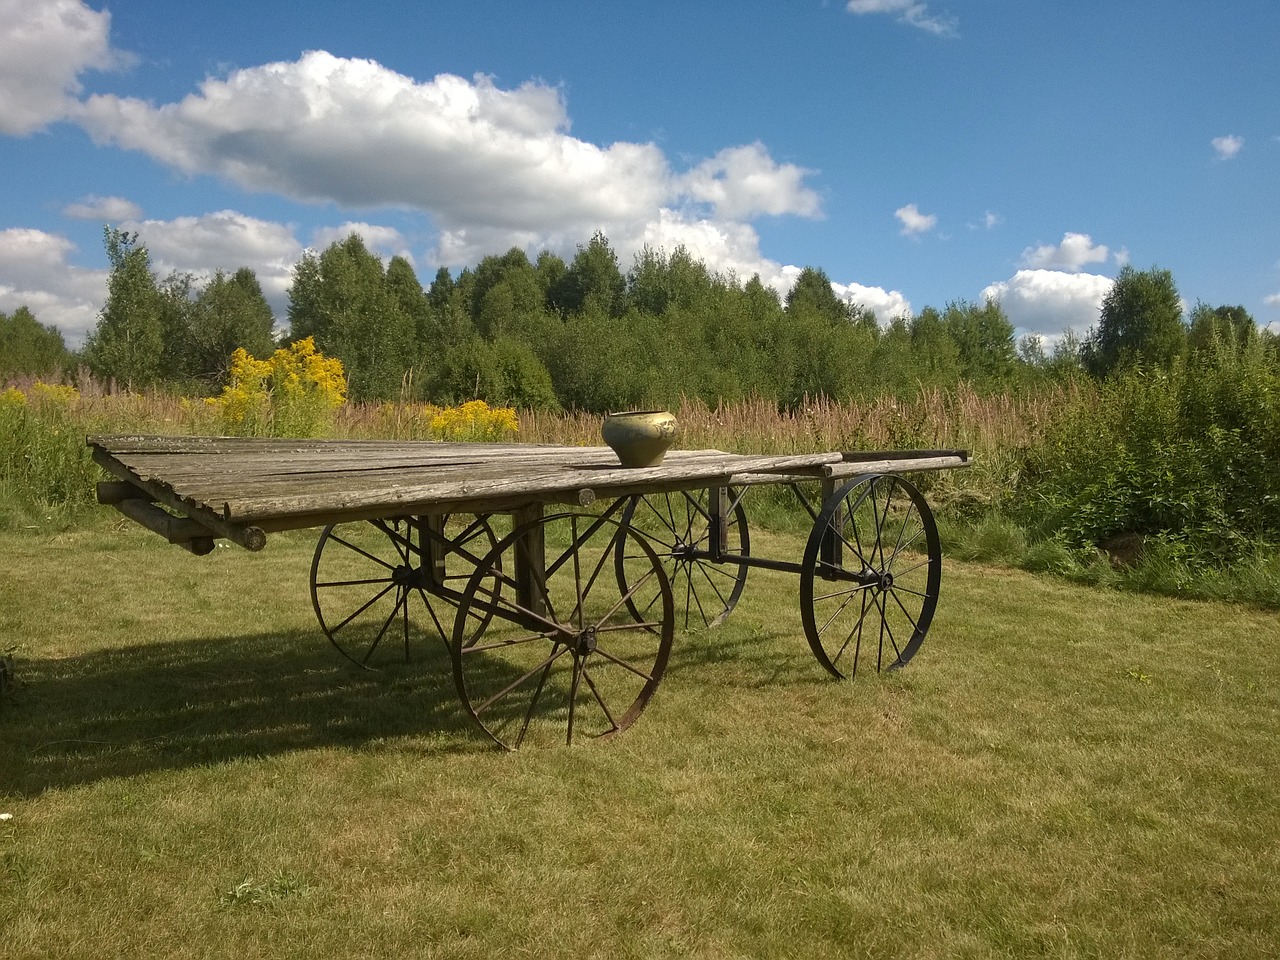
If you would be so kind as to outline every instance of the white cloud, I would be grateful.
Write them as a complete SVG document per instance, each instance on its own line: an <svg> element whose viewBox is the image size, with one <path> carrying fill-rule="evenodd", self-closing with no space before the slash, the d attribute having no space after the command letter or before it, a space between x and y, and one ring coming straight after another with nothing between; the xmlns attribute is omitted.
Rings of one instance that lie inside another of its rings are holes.
<svg viewBox="0 0 1280 960"><path fill-rule="evenodd" d="M1244 144L1244 138L1234 135L1227 135L1211 139L1211 144L1218 155L1219 159L1226 160L1234 158L1241 150Z"/></svg>
<svg viewBox="0 0 1280 960"><path fill-rule="evenodd" d="M132 98L93 96L85 102L81 122L97 141L140 151L187 174L214 174L247 189L272 192L307 201L333 201L346 206L408 206L433 213L446 229L462 225L534 230L552 224L589 230L602 222L631 219L656 208L669 191L670 173L661 151L651 144L618 143L604 149L566 135L568 120L558 90L534 82L506 92L482 75L470 81L446 74L421 84L370 61L338 58L324 52L310 52L298 60L235 71L225 79L206 79L198 93L159 107Z"/></svg>
<svg viewBox="0 0 1280 960"><path fill-rule="evenodd" d="M0 310L10 314L20 306L28 307L40 323L59 328L70 346L79 346L86 334L95 326L98 312L105 299L107 275L106 270L91 270L71 265L68 261L77 248L68 238L34 229L11 228L0 231Z"/></svg>
<svg viewBox="0 0 1280 960"><path fill-rule="evenodd" d="M0 134L27 135L67 116L75 104L74 96L82 90L77 76L88 69L110 69L130 59L109 46L110 12L97 12L77 0L0 0Z"/></svg>
<svg viewBox="0 0 1280 960"><path fill-rule="evenodd" d="M97 142L139 151L183 174L217 176L244 189L368 210L379 206L419 210L429 218L436 245L423 258L431 265L461 266L515 245L531 253L546 249L567 257L595 231L605 232L624 266L644 244L670 249L682 244L712 270L747 278L754 274L785 295L798 271L762 256L752 218L760 216L821 216L819 195L805 184L812 171L774 160L761 143L729 147L678 172L654 143L591 144L573 137L561 90L537 81L502 90L490 78L441 75L422 83L370 62L311 52L295 60L242 69L205 81L196 92L177 102L160 104L110 95L88 96L73 114ZM254 269L277 316L283 318L291 272L305 247L292 226L253 218L230 210L164 221L142 219L140 209L124 198L90 196L64 209L67 216L101 218L140 235L160 276L177 269L205 279L215 270ZM350 221L314 232L308 241L317 249L355 230L376 253L409 255L408 242L397 230L366 221ZM886 316L910 309L898 292L849 283L841 294ZM937 223L912 207L909 234ZM106 296L100 285L92 300L94 313Z"/></svg>
<svg viewBox="0 0 1280 960"><path fill-rule="evenodd" d="M348 221L338 226L321 228L314 231L309 246L315 250L322 250L335 242L341 242L353 233L359 236L370 251L387 259L397 255L403 257L412 264L414 259L404 235L396 228L363 222Z"/></svg>
<svg viewBox="0 0 1280 960"><path fill-rule="evenodd" d="M1269 306L1273 306L1280 307L1280 293L1269 295L1264 298L1264 303Z"/></svg>
<svg viewBox="0 0 1280 960"><path fill-rule="evenodd" d="M736 220L763 214L819 216L819 198L802 183L810 171L774 161L760 143L725 149L682 174L673 172L663 152L655 144L618 142L604 148L572 137L560 90L531 81L513 90L500 90L490 78L441 75L422 83L370 61L339 58L324 52L309 52L297 60L238 70L221 79L209 79L182 101L158 106L135 99L101 95L86 99L78 119L97 142L142 152L186 174L213 174L246 189L351 207L408 207L428 213L442 233L442 252L474 249L477 237L520 235L525 237L588 236L601 229L610 237L640 228L664 207L708 204L718 218Z"/></svg>
<svg viewBox="0 0 1280 960"><path fill-rule="evenodd" d="M868 287L855 283L844 285L833 281L832 287L837 297L848 303L871 310L882 325L886 325L896 317L911 317L912 309L910 302L898 291L887 291L880 287Z"/></svg>
<svg viewBox="0 0 1280 960"><path fill-rule="evenodd" d="M933 229L937 223L937 215L923 215L918 209L916 204L912 203L896 210L894 215L902 225L901 233L906 236L916 237Z"/></svg>
<svg viewBox="0 0 1280 960"><path fill-rule="evenodd" d="M226 210L204 215L181 217L170 220L125 221L120 228L136 233L150 254L154 271L162 277L173 271L192 273L200 281L206 280L218 270L230 273L242 267L253 269L268 301L279 319L283 320L293 268L301 257L303 248L290 226L254 218L232 210Z"/></svg>
<svg viewBox="0 0 1280 960"><path fill-rule="evenodd" d="M1110 278L1092 274L1041 269L1018 270L1011 279L990 284L981 292L981 299L998 299L1012 324L1021 331L1038 333L1054 339L1069 329L1081 335L1097 323L1103 299L1114 283Z"/></svg>
<svg viewBox="0 0 1280 960"><path fill-rule="evenodd" d="M779 215L790 214L812 217L819 215L820 203L818 195L803 185L804 178L812 172L791 164L777 164L763 145L758 142L747 146L725 148L678 179L679 185L694 201L711 204L717 218L744 219L759 214Z"/></svg>
<svg viewBox="0 0 1280 960"><path fill-rule="evenodd" d="M1090 236L1085 234L1066 232L1060 244L1029 247L1024 250L1021 257L1021 265L1034 270L1062 270L1079 273L1087 264L1106 263L1110 252L1107 246L1094 244Z"/></svg>
<svg viewBox="0 0 1280 960"><path fill-rule="evenodd" d="M846 9L855 15L878 14L888 14L895 15L898 21L940 36L955 36L957 32L957 19L947 15L936 15L929 12L927 4L918 0L847 0Z"/></svg>
<svg viewBox="0 0 1280 960"><path fill-rule="evenodd" d="M65 216L76 219L96 221L113 224L126 220L136 220L142 216L142 209L135 203L127 199L113 196L101 197L90 195L64 208L62 212Z"/></svg>

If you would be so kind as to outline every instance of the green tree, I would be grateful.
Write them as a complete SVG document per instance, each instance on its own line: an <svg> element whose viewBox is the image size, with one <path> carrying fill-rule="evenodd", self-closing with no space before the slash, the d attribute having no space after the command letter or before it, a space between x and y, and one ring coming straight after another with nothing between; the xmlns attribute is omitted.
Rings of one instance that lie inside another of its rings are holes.
<svg viewBox="0 0 1280 960"><path fill-rule="evenodd" d="M230 358L235 349L242 348L254 358L265 359L271 356L276 347L273 331L274 318L254 272L245 266L229 276L221 270L196 294L189 313L186 360L188 375L201 384L212 387L225 382L230 366Z"/></svg>
<svg viewBox="0 0 1280 960"><path fill-rule="evenodd" d="M1128 366L1137 365L1159 369L1169 369L1184 352L1186 345L1186 328L1183 321L1181 301L1171 272L1154 267L1141 273L1127 264L1120 272L1103 301L1098 326L1085 341L1083 355L1087 369L1096 376L1107 376Z"/></svg>
<svg viewBox="0 0 1280 960"><path fill-rule="evenodd" d="M157 281L156 287L159 294L159 306L163 345L160 362L160 378L171 384L183 385L192 379L192 351L194 276L187 272L174 271L162 281Z"/></svg>
<svg viewBox="0 0 1280 960"><path fill-rule="evenodd" d="M829 277L820 268L804 267L786 297L786 309L789 314L804 310L809 311L825 319L832 324L848 320L850 316L848 306L838 298L833 289Z"/></svg>
<svg viewBox="0 0 1280 960"><path fill-rule="evenodd" d="M41 325L26 306L22 304L9 316L0 311L0 379L17 376L56 377L68 369L73 359L65 344L62 334L55 328Z"/></svg>
<svg viewBox="0 0 1280 960"><path fill-rule="evenodd" d="M290 294L291 339L313 336L318 349L341 360L348 376L349 394L353 399L385 399L398 396L416 356L414 318L406 314L388 282L381 260L367 249L362 239L354 233L342 241L333 243L315 259L308 253L296 267Z"/></svg>
<svg viewBox="0 0 1280 960"><path fill-rule="evenodd" d="M101 380L114 382L128 390L148 388L158 382L161 375L161 361L164 350L164 327L162 296L152 271L150 257L146 247L138 243L137 234L106 227L104 231L104 242L111 269L108 285L108 296L95 328L86 341L84 357L93 375Z"/></svg>
<svg viewBox="0 0 1280 960"><path fill-rule="evenodd" d="M961 375L974 384L984 387L993 387L1007 384L1016 378L1018 361L1013 327L997 301L989 299L981 306L966 301L949 303L944 311L942 319L947 332L957 349Z"/></svg>
<svg viewBox="0 0 1280 960"><path fill-rule="evenodd" d="M585 248L580 246L568 268L550 292L553 306L563 315L590 310L610 316L619 316L625 306L626 281L619 267L617 256L602 233L597 232Z"/></svg>
<svg viewBox="0 0 1280 960"><path fill-rule="evenodd" d="M1196 352L1207 350L1215 340L1243 347L1259 337L1259 331L1254 319L1242 305L1212 307L1198 302L1191 314L1187 338L1189 349Z"/></svg>
<svg viewBox="0 0 1280 960"><path fill-rule="evenodd" d="M952 335L951 327L935 308L927 307L908 322L917 381L922 385L939 386L952 386L962 378L962 367L960 350Z"/></svg>

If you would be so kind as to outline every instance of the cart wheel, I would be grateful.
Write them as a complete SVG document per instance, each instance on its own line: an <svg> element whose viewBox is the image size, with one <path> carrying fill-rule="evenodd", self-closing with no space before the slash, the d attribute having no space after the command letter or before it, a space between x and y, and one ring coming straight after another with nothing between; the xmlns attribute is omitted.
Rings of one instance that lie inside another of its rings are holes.
<svg viewBox="0 0 1280 960"><path fill-rule="evenodd" d="M925 499L913 485L896 475L858 476L835 491L824 504L807 542L801 576L801 612L806 636L816 658L831 673L840 678L856 676L863 645L875 649L875 670L901 668L913 657L923 641L936 608L941 572L941 553L935 522Z"/></svg>
<svg viewBox="0 0 1280 960"><path fill-rule="evenodd" d="M677 616L682 617L684 630L693 626L714 627L725 620L740 598L749 570L748 563L726 560L718 563L711 560L709 490L700 490L634 496L623 512L622 522L643 535L656 550L675 597ZM749 557L750 543L746 514L741 502L744 489L728 490L731 507L725 518L727 526L727 554L738 557ZM627 557L621 550L616 556L616 574L620 588L627 592ZM627 600L628 610L636 620L644 620L649 613Z"/></svg>
<svg viewBox="0 0 1280 960"><path fill-rule="evenodd" d="M495 742L510 750L529 744L572 743L578 738L608 738L626 729L644 709L665 672L672 642L674 618L672 592L655 550L626 525L612 518L570 513L553 515L520 526L494 548L474 572L459 604L451 647L456 687L469 713ZM621 551L625 556L625 591L606 568ZM470 625L477 615L492 618L482 640L474 639ZM639 622L630 615L628 605L648 613Z"/></svg>
<svg viewBox="0 0 1280 960"><path fill-rule="evenodd" d="M332 525L322 531L313 559L310 578L312 601L321 629L339 652L360 666L371 667L388 659L399 645L407 662L412 622L423 608L443 641L452 608L479 560L495 546L496 538L486 516L457 515L442 518L443 534L427 532L425 519L405 517ZM436 536L444 562L443 576L435 583L423 567L423 548ZM484 630L487 620L473 620L470 627L476 636Z"/></svg>

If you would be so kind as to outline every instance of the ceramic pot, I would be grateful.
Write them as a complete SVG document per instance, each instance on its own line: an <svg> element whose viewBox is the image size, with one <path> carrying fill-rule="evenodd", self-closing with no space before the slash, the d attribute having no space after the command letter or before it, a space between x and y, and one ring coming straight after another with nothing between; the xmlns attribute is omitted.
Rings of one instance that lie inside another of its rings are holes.
<svg viewBox="0 0 1280 960"><path fill-rule="evenodd" d="M627 468L654 467L662 463L666 451L678 437L678 425L675 417L667 411L632 411L607 414L602 427L602 437L618 456L622 466Z"/></svg>

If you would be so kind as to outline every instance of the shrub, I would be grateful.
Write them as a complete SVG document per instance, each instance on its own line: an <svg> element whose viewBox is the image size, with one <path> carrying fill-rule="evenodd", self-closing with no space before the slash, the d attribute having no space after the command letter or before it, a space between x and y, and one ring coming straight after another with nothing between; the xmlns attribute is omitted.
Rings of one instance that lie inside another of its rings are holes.
<svg viewBox="0 0 1280 960"><path fill-rule="evenodd" d="M1166 372L1131 369L1100 386L1096 393L1081 393L1062 406L1044 425L1040 436L1029 444L1011 504L1016 517L1041 537L1057 536L1074 549L1095 545L1122 534L1138 534L1185 547L1193 562L1223 562L1246 555L1253 545L1280 540L1280 380L1256 342L1242 346L1223 342Z"/></svg>
<svg viewBox="0 0 1280 960"><path fill-rule="evenodd" d="M308 437L317 435L328 425L333 413L345 402L346 388L341 362L335 358L328 358L316 350L313 339L309 337L277 350L268 360L256 360L240 347L232 355L229 380L219 397L208 399L207 404L216 411L221 428L228 433L244 436Z"/></svg>

